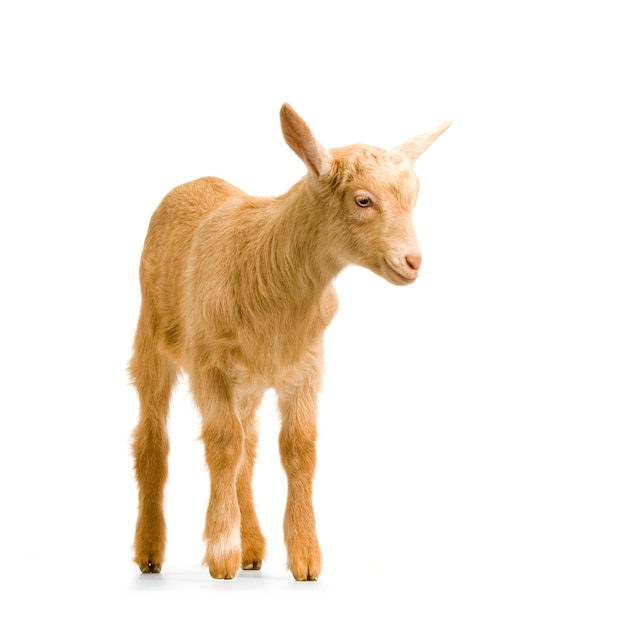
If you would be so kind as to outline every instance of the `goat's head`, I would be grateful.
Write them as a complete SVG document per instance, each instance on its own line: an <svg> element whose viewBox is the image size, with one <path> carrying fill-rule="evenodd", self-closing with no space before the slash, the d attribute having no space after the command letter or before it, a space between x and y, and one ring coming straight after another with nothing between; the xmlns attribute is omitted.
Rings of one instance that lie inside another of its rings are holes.
<svg viewBox="0 0 626 626"><path fill-rule="evenodd" d="M332 213L334 250L340 263L364 266L396 285L410 284L417 278L421 261L421 254L414 229L412 215L419 189L419 182L412 164L450 124L445 123L422 135L413 138L391 151L360 144L329 150L319 143L306 124L290 106L286 104L281 108L281 124L286 142L303 161L309 170L308 182Z"/></svg>

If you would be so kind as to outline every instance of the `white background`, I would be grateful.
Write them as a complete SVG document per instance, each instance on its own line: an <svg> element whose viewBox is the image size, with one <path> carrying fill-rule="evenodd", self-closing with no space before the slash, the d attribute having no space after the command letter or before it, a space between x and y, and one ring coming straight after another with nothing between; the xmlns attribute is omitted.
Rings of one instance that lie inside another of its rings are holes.
<svg viewBox="0 0 626 626"><path fill-rule="evenodd" d="M624 27L615 2L343 2L5 2L0 9L0 216L2 372L0 563L0 622L12 625L57 618L72 625L173 619L238 623L326 623L441 624L624 624L626 619L625 292L625 166ZM255 194L280 194L304 174L304 167L281 139L277 110L289 101L328 147L359 142L391 147L448 119L454 124L415 165L422 183L415 221L425 260L418 282L409 288L393 287L361 269L349 269L337 279L341 310L327 334L327 375L321 403L316 509L326 568L317 584L295 583L286 569L281 532L285 485L276 447L278 420L271 394L261 409L262 437L255 495L269 550L264 569L227 582L213 581L202 566L202 527L208 490L197 416L182 380L172 408L171 477L167 493L168 557L161 576L141 577L131 560L136 500L129 441L139 407L125 372L139 306L138 261L149 217L161 198L175 185L203 175L218 175Z"/></svg>

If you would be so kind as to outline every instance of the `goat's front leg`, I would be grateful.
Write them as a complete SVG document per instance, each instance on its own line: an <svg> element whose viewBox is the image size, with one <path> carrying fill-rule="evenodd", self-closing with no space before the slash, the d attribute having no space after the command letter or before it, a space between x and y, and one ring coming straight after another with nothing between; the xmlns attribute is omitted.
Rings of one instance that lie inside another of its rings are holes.
<svg viewBox="0 0 626 626"><path fill-rule="evenodd" d="M195 398L202 414L202 437L205 447L206 461L209 469L211 488L204 535L207 545L205 560L212 577L220 579L233 579L241 563L240 512L237 496L237 480L244 453L244 433L242 425L232 406L230 392L225 377L217 370L210 370L200 375L191 375L190 379Z"/></svg>
<svg viewBox="0 0 626 626"><path fill-rule="evenodd" d="M284 523L284 533L287 550L289 567L295 579L300 581L317 579L321 570L321 551L318 543L312 499L312 486L316 461L317 415L317 396L318 386L313 379L296 388L278 390L282 421L279 439L281 458L288 480L288 492Z"/></svg>

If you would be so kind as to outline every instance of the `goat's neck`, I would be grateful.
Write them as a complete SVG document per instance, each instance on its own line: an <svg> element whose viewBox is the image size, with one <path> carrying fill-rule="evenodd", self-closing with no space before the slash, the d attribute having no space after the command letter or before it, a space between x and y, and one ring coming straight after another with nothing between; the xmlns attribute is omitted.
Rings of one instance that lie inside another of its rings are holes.
<svg viewBox="0 0 626 626"><path fill-rule="evenodd" d="M268 246L265 251L266 258L269 262L277 285L289 291L292 299L297 297L309 299L320 295L332 281L343 267L333 248L334 239L332 224L328 211L317 195L309 186L306 179L302 179L285 194L274 199L272 203L272 217L269 225L271 230L268 239Z"/></svg>

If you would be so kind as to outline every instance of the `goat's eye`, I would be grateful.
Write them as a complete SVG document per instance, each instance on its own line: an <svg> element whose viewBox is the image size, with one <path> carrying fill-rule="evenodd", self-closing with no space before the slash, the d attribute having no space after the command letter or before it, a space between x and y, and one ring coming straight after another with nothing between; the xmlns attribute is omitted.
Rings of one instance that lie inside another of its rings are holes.
<svg viewBox="0 0 626 626"><path fill-rule="evenodd" d="M368 207L372 205L372 199L367 196L357 196L356 195L355 200L356 203L359 207L364 208Z"/></svg>

